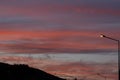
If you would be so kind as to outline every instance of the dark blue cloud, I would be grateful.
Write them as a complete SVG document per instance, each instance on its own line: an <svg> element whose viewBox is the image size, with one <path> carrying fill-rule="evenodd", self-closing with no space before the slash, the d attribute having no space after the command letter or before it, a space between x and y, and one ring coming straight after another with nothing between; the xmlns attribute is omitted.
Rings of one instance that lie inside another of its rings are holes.
<svg viewBox="0 0 120 80"><path fill-rule="evenodd" d="M9 5L14 5L12 6L17 5L15 6L19 5L20 6L27 5L25 6L34 4L45 5L49 5L51 4L54 5L52 4L57 5L69 5L82 6L80 5L87 7L102 8L107 8L112 9L110 8L119 10L120 6L119 3L120 5L120 1L118 0L0 0L0 5L6 5L4 4Z"/></svg>

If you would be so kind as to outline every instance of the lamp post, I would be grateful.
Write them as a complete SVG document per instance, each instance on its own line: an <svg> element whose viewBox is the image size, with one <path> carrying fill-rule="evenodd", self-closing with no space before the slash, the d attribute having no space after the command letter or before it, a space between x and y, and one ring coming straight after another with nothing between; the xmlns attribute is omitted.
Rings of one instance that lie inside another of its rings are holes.
<svg viewBox="0 0 120 80"><path fill-rule="evenodd" d="M120 53L120 40L115 39L104 35L102 34L101 33L100 37L109 39L117 42L118 48L118 68L120 68L120 61L119 57Z"/></svg>

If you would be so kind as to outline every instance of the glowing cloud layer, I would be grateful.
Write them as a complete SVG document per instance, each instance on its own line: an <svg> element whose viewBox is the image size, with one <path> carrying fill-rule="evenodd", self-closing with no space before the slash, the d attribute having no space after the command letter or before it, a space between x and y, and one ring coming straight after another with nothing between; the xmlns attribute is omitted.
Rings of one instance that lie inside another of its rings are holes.
<svg viewBox="0 0 120 80"><path fill-rule="evenodd" d="M85 0L55 0L25 0L1 0L0 3L0 50L4 52L27 52L31 53L34 52L38 53L49 52L98 52L115 51L116 46L114 42L113 43L108 40L102 39L98 36L102 33L115 38L120 39L120 35L119 37L120 31L120 9L119 11L120 5L119 6L120 2L119 0L105 0L107 1L93 0L89 1Z"/></svg>

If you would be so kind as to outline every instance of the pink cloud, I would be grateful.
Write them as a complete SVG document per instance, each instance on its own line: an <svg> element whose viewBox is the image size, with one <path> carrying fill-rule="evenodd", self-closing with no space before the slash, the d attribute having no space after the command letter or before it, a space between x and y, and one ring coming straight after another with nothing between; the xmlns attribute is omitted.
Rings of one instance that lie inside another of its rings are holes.
<svg viewBox="0 0 120 80"><path fill-rule="evenodd" d="M73 52L92 51L92 52L97 51L99 52L105 50L112 49L110 50L115 50L115 45L111 44L110 42L106 42L97 35L100 35L96 32L79 31L37 31L39 32L35 31L2 31L1 29L0 34L0 41L6 41L5 43L1 42L1 43L0 47L5 49L10 52L10 51L15 52L13 51L22 52L47 52L51 51L58 52ZM14 44L11 44L11 40L12 42Z"/></svg>

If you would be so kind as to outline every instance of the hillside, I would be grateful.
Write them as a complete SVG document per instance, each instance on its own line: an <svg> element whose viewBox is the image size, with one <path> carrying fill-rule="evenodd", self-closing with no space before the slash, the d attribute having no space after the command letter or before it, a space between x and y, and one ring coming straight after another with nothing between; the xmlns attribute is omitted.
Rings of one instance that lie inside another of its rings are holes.
<svg viewBox="0 0 120 80"><path fill-rule="evenodd" d="M27 65L21 65L23 64L17 65L19 64L15 65L17 64L12 65L4 63L0 63L0 72L1 76L0 74L0 79L7 80L66 80L61 78L60 78L56 76L49 74L41 70L34 68L30 67Z"/></svg>

